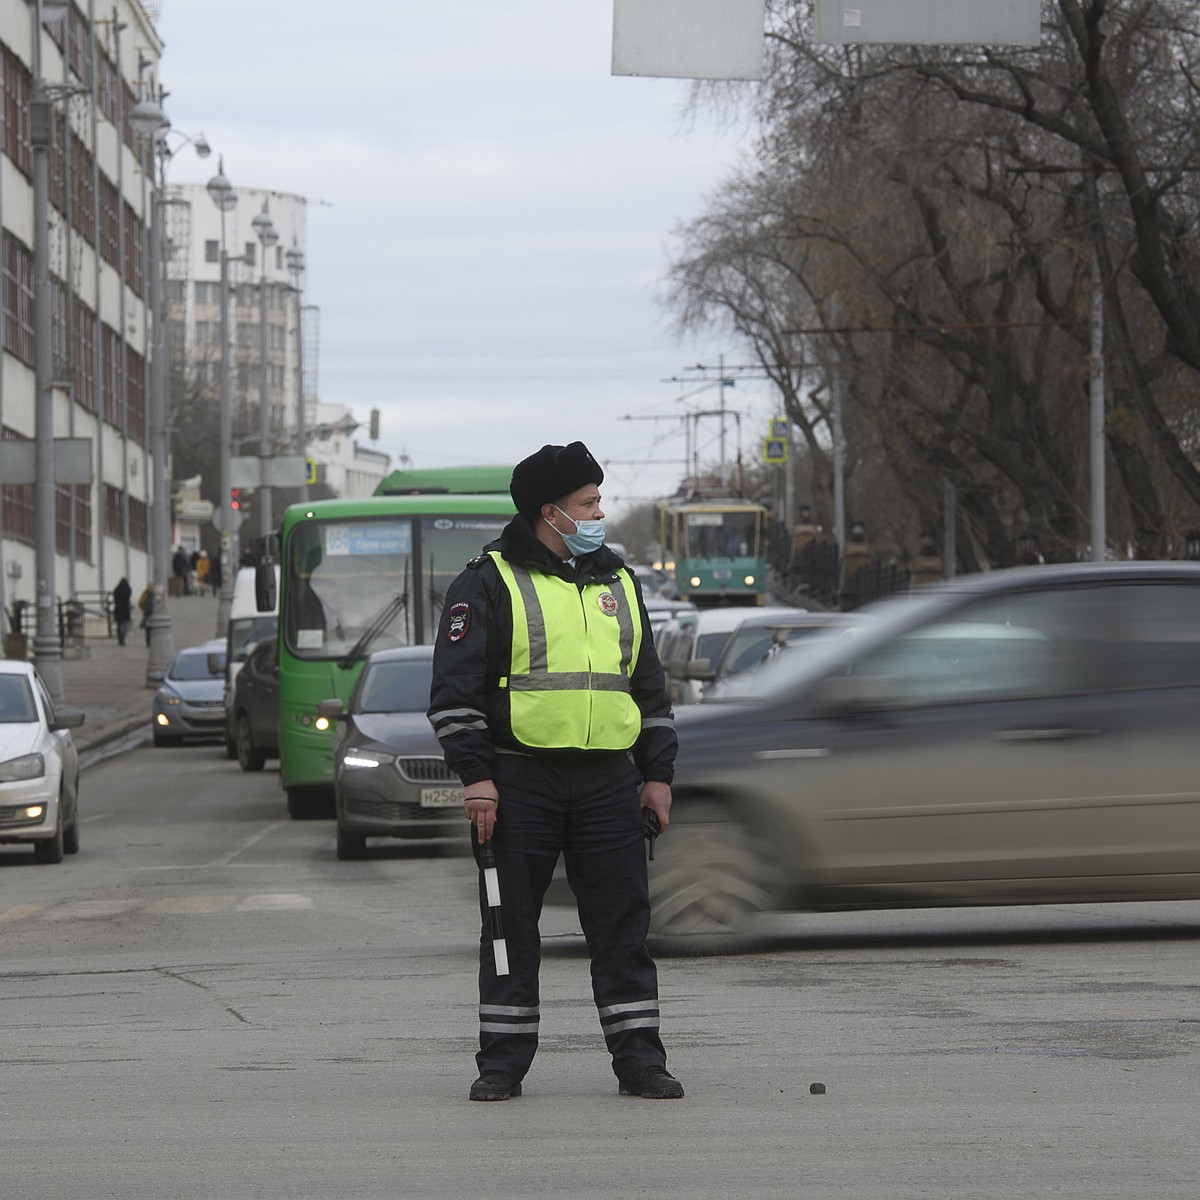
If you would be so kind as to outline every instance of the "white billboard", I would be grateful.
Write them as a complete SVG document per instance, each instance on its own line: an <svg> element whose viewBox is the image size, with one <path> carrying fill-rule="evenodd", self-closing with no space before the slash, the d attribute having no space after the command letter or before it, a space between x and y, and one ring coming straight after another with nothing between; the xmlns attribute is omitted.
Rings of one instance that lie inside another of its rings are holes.
<svg viewBox="0 0 1200 1200"><path fill-rule="evenodd" d="M814 0L815 41L823 43L846 44L883 43L905 45L966 44L987 45L1040 45L1040 0Z"/></svg>
<svg viewBox="0 0 1200 1200"><path fill-rule="evenodd" d="M705 79L758 80L762 78L764 39L765 0L614 0L612 74Z"/></svg>

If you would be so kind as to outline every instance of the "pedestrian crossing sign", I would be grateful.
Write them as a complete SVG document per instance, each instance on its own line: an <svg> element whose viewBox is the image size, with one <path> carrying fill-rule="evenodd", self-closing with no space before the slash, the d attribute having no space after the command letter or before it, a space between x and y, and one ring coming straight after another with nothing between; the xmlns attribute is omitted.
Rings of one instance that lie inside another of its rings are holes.
<svg viewBox="0 0 1200 1200"><path fill-rule="evenodd" d="M768 437L763 439L763 462L768 463L784 463L787 459L787 443L786 438Z"/></svg>

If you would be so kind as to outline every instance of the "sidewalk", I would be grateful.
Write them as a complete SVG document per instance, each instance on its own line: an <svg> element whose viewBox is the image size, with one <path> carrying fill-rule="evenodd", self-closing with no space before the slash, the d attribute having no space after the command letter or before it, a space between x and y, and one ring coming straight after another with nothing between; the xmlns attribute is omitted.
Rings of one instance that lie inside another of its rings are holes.
<svg viewBox="0 0 1200 1200"><path fill-rule="evenodd" d="M83 657L62 659L61 669L65 706L84 710L86 717L84 725L73 734L81 755L115 741L140 733L148 739L151 733L151 704L155 687L146 685L148 651L136 614L123 648L114 637L88 638ZM217 598L212 595L175 597L168 600L173 648L177 650L216 638Z"/></svg>

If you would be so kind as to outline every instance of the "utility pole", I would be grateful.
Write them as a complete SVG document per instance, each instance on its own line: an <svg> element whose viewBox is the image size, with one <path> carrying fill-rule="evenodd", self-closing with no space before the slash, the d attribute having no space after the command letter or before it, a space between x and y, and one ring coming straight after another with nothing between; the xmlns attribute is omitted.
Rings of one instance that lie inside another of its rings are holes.
<svg viewBox="0 0 1200 1200"><path fill-rule="evenodd" d="M56 501L53 411L52 304L49 273L49 153L53 138L52 108L43 77L42 46L44 14L42 0L35 0L32 58L32 94L30 108L30 134L32 155L34 222L35 415L35 513L36 619L34 651L35 664L54 702L61 703L64 698L61 664L62 654L55 613L56 585Z"/></svg>

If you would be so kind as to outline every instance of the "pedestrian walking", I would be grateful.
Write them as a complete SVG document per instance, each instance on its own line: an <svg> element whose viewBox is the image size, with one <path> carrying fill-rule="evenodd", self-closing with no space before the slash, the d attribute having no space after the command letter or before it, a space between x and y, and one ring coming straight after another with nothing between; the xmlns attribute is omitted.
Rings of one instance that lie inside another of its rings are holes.
<svg viewBox="0 0 1200 1200"><path fill-rule="evenodd" d="M142 614L140 626L145 632L146 645L150 646L151 636L151 631L149 627L149 620L154 611L154 594L152 584L147 584L139 598L138 606Z"/></svg>
<svg viewBox="0 0 1200 1200"><path fill-rule="evenodd" d="M113 615L116 626L118 644L122 647L126 645L126 638L131 621L131 602L132 590L127 578L122 577L114 588L112 594Z"/></svg>
<svg viewBox="0 0 1200 1200"><path fill-rule="evenodd" d="M198 595L205 596L210 569L210 560L206 551L201 550L198 555L195 568Z"/></svg>
<svg viewBox="0 0 1200 1200"><path fill-rule="evenodd" d="M471 1100L501 1101L520 1094L538 1045L540 934L537 926L544 896L561 850L591 958L592 991L620 1094L658 1099L682 1098L682 1085L668 1071L660 1033L657 968L645 945L650 920L643 810L653 810L664 832L668 826L676 742L673 716L637 578L604 542L600 466L582 442L545 446L515 467L510 488L518 513L449 586L436 639L429 716L449 765L462 779L476 860L490 840L503 902L507 974L498 973L492 938L494 915L481 871L478 1077L469 1090Z"/></svg>
<svg viewBox="0 0 1200 1200"><path fill-rule="evenodd" d="M172 565L173 575L179 580L181 595L190 595L189 577L190 571L190 563L188 554L183 546L179 544L172 558Z"/></svg>

